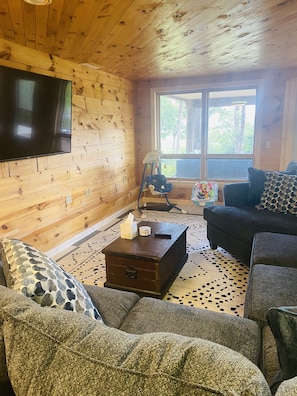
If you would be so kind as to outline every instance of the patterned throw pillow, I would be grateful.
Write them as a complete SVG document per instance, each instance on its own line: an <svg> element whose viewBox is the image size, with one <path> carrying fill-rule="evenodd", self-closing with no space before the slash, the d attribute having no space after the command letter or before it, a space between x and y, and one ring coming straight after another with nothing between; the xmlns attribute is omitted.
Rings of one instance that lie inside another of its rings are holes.
<svg viewBox="0 0 297 396"><path fill-rule="evenodd" d="M259 205L256 205L257 209L262 210L267 209L274 212L279 212L287 214L292 214L297 215L297 176L282 174L276 172L268 171L266 173L266 181L264 185L264 189L261 197Z"/></svg>
<svg viewBox="0 0 297 396"><path fill-rule="evenodd" d="M267 172L274 172L279 174L283 174L296 175L296 170L292 164L286 171L279 171L277 172L273 171L263 170L251 167L248 168L248 176L249 182L248 199L249 205L254 206L258 205L260 202L261 196L263 192L264 188L264 184L266 180L266 176Z"/></svg>
<svg viewBox="0 0 297 396"><path fill-rule="evenodd" d="M75 278L64 270L53 260L37 249L17 239L12 239L2 238L1 242L2 246L1 255L7 286L12 289L18 291L31 298L42 306L47 306L55 308L59 308L82 313L92 318L102 321L101 315L93 304L87 292L81 283Z"/></svg>

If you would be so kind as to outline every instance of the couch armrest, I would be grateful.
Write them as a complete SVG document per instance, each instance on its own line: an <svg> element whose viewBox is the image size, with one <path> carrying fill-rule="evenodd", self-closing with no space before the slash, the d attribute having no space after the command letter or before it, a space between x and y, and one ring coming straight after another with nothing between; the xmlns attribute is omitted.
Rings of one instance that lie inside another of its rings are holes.
<svg viewBox="0 0 297 396"><path fill-rule="evenodd" d="M250 206L248 200L249 183L247 182L240 182L242 183L238 183L226 184L223 188L223 192L224 202L225 206L232 206L237 207Z"/></svg>

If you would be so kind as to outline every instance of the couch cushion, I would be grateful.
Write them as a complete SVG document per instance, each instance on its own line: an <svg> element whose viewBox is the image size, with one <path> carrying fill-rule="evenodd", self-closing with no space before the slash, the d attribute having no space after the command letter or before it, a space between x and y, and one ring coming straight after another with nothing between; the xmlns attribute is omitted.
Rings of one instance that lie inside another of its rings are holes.
<svg viewBox="0 0 297 396"><path fill-rule="evenodd" d="M271 383L273 379L280 369L278 358L276 343L274 337L270 328L268 324L264 324L262 331L262 359L260 367L266 379L269 384Z"/></svg>
<svg viewBox="0 0 297 396"><path fill-rule="evenodd" d="M297 269L295 268L276 266L272 265L256 264L252 269L250 273L247 290L244 308L244 316L250 319L266 322L266 317L268 309L275 306L286 306L297 305L297 294L295 293L297 281Z"/></svg>
<svg viewBox="0 0 297 396"><path fill-rule="evenodd" d="M1 255L6 281L9 288L18 291L31 298L43 306L47 306L75 311L79 312L98 320L102 320L101 316L91 300L82 284L74 277L65 271L53 260L37 249L19 240L3 238L1 242L2 247L1 251Z"/></svg>
<svg viewBox="0 0 297 396"><path fill-rule="evenodd" d="M257 169L249 166L248 171L249 182L248 201L251 206L254 206L258 204L259 204L262 193L264 188L264 184L266 180L266 177L265 170Z"/></svg>
<svg viewBox="0 0 297 396"><path fill-rule="evenodd" d="M133 335L109 327L86 316L64 310L55 310L43 307L13 291L0 286L0 315L4 320L3 330L6 348L7 363L10 379L17 395L44 395L59 396L64 394L83 395L149 395L197 395L240 394L269 396L270 392L263 375L257 367L242 355L220 345L204 340L164 333L157 333L145 335ZM28 350L39 352L27 354Z"/></svg>
<svg viewBox="0 0 297 396"><path fill-rule="evenodd" d="M124 291L103 287L99 287L94 285L90 285L84 284L85 288L102 317L105 324L112 327L119 328L122 323L130 311L132 309L139 299L139 296L135 293Z"/></svg>
<svg viewBox="0 0 297 396"><path fill-rule="evenodd" d="M293 235L274 233L265 232L263 233L259 233L254 236L251 257L251 265L262 264L276 265L288 267L292 267L297 268L297 236Z"/></svg>
<svg viewBox="0 0 297 396"><path fill-rule="evenodd" d="M218 229L223 231L227 236L230 235L234 238L243 241L251 246L254 234L260 232L275 232L285 234L292 234L297 235L297 220L295 215L285 215L281 213L277 213L266 210L259 211L254 207L233 207L218 205L204 209L204 216L208 223L212 225Z"/></svg>
<svg viewBox="0 0 297 396"><path fill-rule="evenodd" d="M287 174L288 173L293 174L294 171L296 175L297 173L297 162L292 160L292 162L291 160L286 169Z"/></svg>
<svg viewBox="0 0 297 396"><path fill-rule="evenodd" d="M297 390L297 377L292 378L281 383L275 395L276 396L296 396Z"/></svg>
<svg viewBox="0 0 297 396"><path fill-rule="evenodd" d="M260 202L257 206L258 209L261 210L267 209L273 212L278 212L288 214L297 215L297 176L281 174L274 172L266 172L266 181L264 184L264 188L263 192L261 196Z"/></svg>
<svg viewBox="0 0 297 396"><path fill-rule="evenodd" d="M277 347L279 360L281 369L274 379L271 386L273 393L278 388L279 384L283 381L297 376L297 306L291 307L279 307L270 309L267 314L267 319L275 339Z"/></svg>
<svg viewBox="0 0 297 396"><path fill-rule="evenodd" d="M154 332L171 332L186 336L197 337L209 340L228 347L240 353L248 358L256 364L260 363L259 362L261 351L261 333L259 325L255 322L223 313L214 312L203 309L194 308L146 297L141 299L130 312L120 329L131 333L140 334ZM233 331L236 327L236 332Z"/></svg>

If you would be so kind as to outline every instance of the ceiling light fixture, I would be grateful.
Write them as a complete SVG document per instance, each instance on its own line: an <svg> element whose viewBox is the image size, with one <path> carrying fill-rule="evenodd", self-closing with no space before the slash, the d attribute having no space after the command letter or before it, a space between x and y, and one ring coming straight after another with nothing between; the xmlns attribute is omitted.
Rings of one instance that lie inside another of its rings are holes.
<svg viewBox="0 0 297 396"><path fill-rule="evenodd" d="M23 0L27 3L33 5L50 5L52 2L52 0Z"/></svg>

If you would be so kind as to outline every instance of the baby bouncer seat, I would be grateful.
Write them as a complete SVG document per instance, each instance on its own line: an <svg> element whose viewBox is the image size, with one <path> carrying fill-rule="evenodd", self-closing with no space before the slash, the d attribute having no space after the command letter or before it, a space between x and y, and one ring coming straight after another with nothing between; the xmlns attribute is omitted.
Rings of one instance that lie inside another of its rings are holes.
<svg viewBox="0 0 297 396"><path fill-rule="evenodd" d="M160 166L161 158L161 151L157 150L154 150L147 153L143 161L144 166L143 171L138 200L137 206L140 213L142 213L140 205L140 202L143 192L149 190L152 195L160 195L164 197L166 201L167 210L174 208L181 211L177 206L169 201L167 194L171 191L173 187L172 183L168 183L165 176L161 174Z"/></svg>

